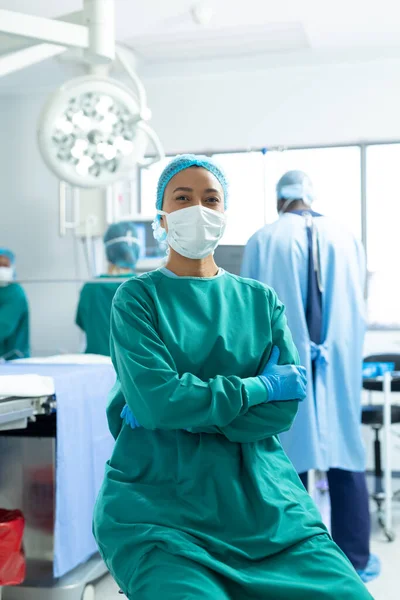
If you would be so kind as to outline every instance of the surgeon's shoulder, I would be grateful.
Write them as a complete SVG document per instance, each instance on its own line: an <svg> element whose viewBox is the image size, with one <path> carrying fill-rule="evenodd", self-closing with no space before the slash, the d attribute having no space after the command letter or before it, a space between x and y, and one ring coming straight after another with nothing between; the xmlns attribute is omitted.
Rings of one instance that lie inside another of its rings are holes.
<svg viewBox="0 0 400 600"><path fill-rule="evenodd" d="M10 289L12 293L14 300L23 303L27 303L27 299L25 291L23 287L18 283L11 283L10 285Z"/></svg>
<svg viewBox="0 0 400 600"><path fill-rule="evenodd" d="M126 281L120 286L115 294L113 301L113 306L119 306L124 305L130 300L140 302L141 304L152 303L152 299L159 284L162 278L162 275L158 270L133 277Z"/></svg>
<svg viewBox="0 0 400 600"><path fill-rule="evenodd" d="M275 306L277 302L277 294L273 288L261 282L251 279L232 274L227 272L226 274L231 280L233 284L252 295L265 298L270 306Z"/></svg>
<svg viewBox="0 0 400 600"><path fill-rule="evenodd" d="M279 225L281 221L277 220L270 223L264 225L260 228L249 238L248 243L254 243L261 242L273 232Z"/></svg>
<svg viewBox="0 0 400 600"><path fill-rule="evenodd" d="M353 243L358 240L353 233L346 225L332 217L323 216L314 220L317 225L318 231L324 234L326 239L333 242L347 241Z"/></svg>
<svg viewBox="0 0 400 600"><path fill-rule="evenodd" d="M92 282L88 282L84 284L80 292L80 298L86 298L86 297L91 295L93 289L95 284Z"/></svg>

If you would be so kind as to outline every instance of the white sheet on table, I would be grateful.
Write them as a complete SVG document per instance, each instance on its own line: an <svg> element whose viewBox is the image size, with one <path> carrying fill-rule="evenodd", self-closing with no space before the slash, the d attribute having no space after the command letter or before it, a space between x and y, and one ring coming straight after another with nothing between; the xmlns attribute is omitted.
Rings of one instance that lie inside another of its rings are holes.
<svg viewBox="0 0 400 600"><path fill-rule="evenodd" d="M55 395L55 385L52 377L43 376L32 374L28 374L24 375L21 374L17 375L6 375L0 376L0 397L18 397L25 398L47 396Z"/></svg>
<svg viewBox="0 0 400 600"><path fill-rule="evenodd" d="M63 355L58 355L46 357L35 357L27 359L20 359L16 361L12 361L20 364L60 364L93 364L104 365L111 364L111 358L106 356L93 354L61 354Z"/></svg>

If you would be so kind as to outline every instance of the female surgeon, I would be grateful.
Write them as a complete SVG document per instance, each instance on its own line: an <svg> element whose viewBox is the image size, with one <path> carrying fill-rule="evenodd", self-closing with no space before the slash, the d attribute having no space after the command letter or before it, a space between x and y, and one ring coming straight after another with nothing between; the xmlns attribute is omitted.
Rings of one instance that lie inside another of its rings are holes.
<svg viewBox="0 0 400 600"><path fill-rule="evenodd" d="M366 600L372 598L349 562L329 536L314 505L282 449L277 435L290 428L306 389L304 368L295 366L299 358L286 323L284 308L273 290L257 282L234 276L217 267L212 254L226 228L227 182L219 167L206 157L186 155L176 157L165 169L158 182L156 238L166 235L170 250L166 267L130 280L120 287L114 299L111 320L111 355L118 376L108 407L109 426L116 442L96 505L93 529L103 558L123 592L132 600L254 600L275 599Z"/></svg>
<svg viewBox="0 0 400 600"><path fill-rule="evenodd" d="M0 359L9 360L21 358L26 358L30 356L29 335L29 308L27 299L24 290L19 284L14 281L15 277L15 254L6 248L0 248Z"/></svg>

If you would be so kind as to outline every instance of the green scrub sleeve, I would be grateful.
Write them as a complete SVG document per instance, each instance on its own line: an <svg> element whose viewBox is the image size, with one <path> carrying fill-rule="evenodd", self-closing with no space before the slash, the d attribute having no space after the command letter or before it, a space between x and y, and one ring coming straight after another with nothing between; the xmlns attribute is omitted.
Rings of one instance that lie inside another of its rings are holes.
<svg viewBox="0 0 400 600"><path fill-rule="evenodd" d="M215 427L206 429L190 428L191 433L218 433L224 435L229 441L243 443L255 442L284 432L290 429L298 410L298 400L289 401L271 402L253 407L245 414L239 416L227 426L220 428ZM293 341L291 333L288 327L284 308L275 295L272 310L272 324L271 322L273 346L278 346L280 350L280 364L300 364L298 353Z"/></svg>
<svg viewBox="0 0 400 600"><path fill-rule="evenodd" d="M18 327L22 315L27 312L27 301L24 293L21 288L21 291L18 290L12 297L12 302L7 302L2 305L0 312L0 342L3 342L12 336Z"/></svg>
<svg viewBox="0 0 400 600"><path fill-rule="evenodd" d="M140 293L139 285L137 293L123 286L117 293L113 303L111 318L111 357L118 376L126 403L141 425L147 429L164 429L171 430L213 426L224 427L240 415L245 414L251 407L266 401L268 396L265 386L257 376L245 379L235 376L217 376L207 381L203 381L191 373L178 374L173 358L157 332L154 324L156 313L152 314L148 299Z"/></svg>

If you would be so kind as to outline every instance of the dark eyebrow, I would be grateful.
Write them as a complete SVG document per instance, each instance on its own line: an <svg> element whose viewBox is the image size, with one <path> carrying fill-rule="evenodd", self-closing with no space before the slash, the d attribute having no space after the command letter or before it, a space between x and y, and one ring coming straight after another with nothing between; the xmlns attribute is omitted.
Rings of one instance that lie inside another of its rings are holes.
<svg viewBox="0 0 400 600"><path fill-rule="evenodd" d="M174 190L173 194L174 193L178 191L193 192L193 188L187 187L178 187ZM216 189L212 188L209 188L204 190L204 193L219 193L221 192Z"/></svg>
<svg viewBox="0 0 400 600"><path fill-rule="evenodd" d="M178 191L194 192L193 191L193 189L188 187L179 187L175 189L173 193L174 193Z"/></svg>

